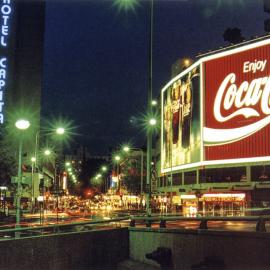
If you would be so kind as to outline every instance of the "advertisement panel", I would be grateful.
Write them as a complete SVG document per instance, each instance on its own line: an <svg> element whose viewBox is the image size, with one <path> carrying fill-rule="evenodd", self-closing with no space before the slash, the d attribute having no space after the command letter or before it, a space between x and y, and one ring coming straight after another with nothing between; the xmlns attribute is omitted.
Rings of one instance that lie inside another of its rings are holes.
<svg viewBox="0 0 270 270"><path fill-rule="evenodd" d="M171 80L162 90L162 110L161 115L162 117L161 139L161 172L164 172L178 169L180 165L194 163L200 161L201 138L200 117L200 66L198 65L193 65Z"/></svg>
<svg viewBox="0 0 270 270"><path fill-rule="evenodd" d="M203 130L204 150L204 161L239 159L249 159L270 156L270 74L270 40L268 39L240 47L211 56L202 59L203 63L204 83L204 126Z"/></svg>

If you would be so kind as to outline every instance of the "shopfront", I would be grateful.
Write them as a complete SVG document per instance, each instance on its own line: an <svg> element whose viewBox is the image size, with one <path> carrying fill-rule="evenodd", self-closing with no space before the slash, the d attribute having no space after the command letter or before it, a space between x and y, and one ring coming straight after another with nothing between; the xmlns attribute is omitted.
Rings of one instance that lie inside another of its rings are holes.
<svg viewBox="0 0 270 270"><path fill-rule="evenodd" d="M200 200L202 203L202 211L203 215L208 216L241 216L245 215L245 211L247 206L247 197L245 193L206 193L208 194L203 194Z"/></svg>

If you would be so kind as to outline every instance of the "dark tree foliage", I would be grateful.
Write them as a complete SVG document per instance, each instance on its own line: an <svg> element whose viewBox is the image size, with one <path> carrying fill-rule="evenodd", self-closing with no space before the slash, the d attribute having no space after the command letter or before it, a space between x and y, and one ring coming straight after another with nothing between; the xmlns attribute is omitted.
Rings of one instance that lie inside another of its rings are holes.
<svg viewBox="0 0 270 270"><path fill-rule="evenodd" d="M242 35L241 30L239 28L235 27L236 28L228 28L224 31L223 35L224 41L228 41L229 43L234 44L240 43L245 39Z"/></svg>
<svg viewBox="0 0 270 270"><path fill-rule="evenodd" d="M5 138L4 140L4 134L0 135L0 185L9 185L11 182L11 177L16 175L17 173L17 165L15 157L13 156L13 152L9 144Z"/></svg>
<svg viewBox="0 0 270 270"><path fill-rule="evenodd" d="M121 168L122 180L122 184L130 194L137 194L140 192L141 186L141 163L140 158L129 158L122 164Z"/></svg>

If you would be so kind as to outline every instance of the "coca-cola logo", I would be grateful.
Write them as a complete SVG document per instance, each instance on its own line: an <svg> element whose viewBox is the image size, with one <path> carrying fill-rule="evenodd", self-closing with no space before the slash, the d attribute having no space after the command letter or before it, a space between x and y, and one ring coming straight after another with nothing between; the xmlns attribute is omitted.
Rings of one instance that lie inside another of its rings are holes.
<svg viewBox="0 0 270 270"><path fill-rule="evenodd" d="M213 145L225 144L239 140L240 140L258 131L270 123L270 76L264 76L253 79L250 81L244 81L239 84L237 80L237 76L234 72L227 74L220 84L215 97L213 113L216 121L222 123L232 121L237 117L242 117L245 119L252 117L255 119L253 122L241 127L229 129L222 129L204 128L204 140L206 145ZM267 64L267 60L256 60L252 62L246 61L243 65L243 73L249 73L263 72L265 69Z"/></svg>

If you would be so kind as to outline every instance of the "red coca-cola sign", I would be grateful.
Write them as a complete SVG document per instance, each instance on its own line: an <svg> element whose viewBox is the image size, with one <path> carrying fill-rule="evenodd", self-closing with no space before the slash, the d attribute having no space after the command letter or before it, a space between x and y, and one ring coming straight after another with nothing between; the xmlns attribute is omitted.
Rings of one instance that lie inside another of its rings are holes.
<svg viewBox="0 0 270 270"><path fill-rule="evenodd" d="M208 57L203 60L204 75L204 120L203 137L205 149L205 160L218 160L244 158L261 157L270 156L270 40L265 40Z"/></svg>

